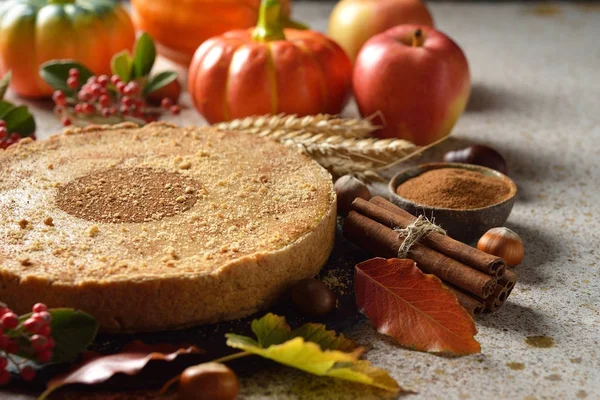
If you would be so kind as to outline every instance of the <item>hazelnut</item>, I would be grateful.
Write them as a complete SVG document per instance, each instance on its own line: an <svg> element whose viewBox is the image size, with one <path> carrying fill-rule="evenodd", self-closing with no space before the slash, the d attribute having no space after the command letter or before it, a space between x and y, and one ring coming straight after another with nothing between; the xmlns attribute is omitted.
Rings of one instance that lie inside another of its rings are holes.
<svg viewBox="0 0 600 400"><path fill-rule="evenodd" d="M291 287L291 299L298 309L304 314L308 316L317 317L327 315L335 308L337 300L336 295L324 284L318 280L309 278L299 281Z"/></svg>
<svg viewBox="0 0 600 400"><path fill-rule="evenodd" d="M449 152L444 155L444 162L454 162L479 165L487 167L498 171L504 174L507 174L507 167L505 159L502 155L492 148L484 145L473 145L463 149Z"/></svg>
<svg viewBox="0 0 600 400"><path fill-rule="evenodd" d="M370 200L371 195L366 185L358 179L350 175L345 175L336 180L334 187L337 195L338 207L338 213L343 216L347 215L351 210L352 202L359 197L366 200Z"/></svg>
<svg viewBox="0 0 600 400"><path fill-rule="evenodd" d="M503 258L509 266L515 266L521 263L524 257L524 247L521 239L515 232L505 227L499 227L488 230L479 240L476 247L483 252Z"/></svg>
<svg viewBox="0 0 600 400"><path fill-rule="evenodd" d="M237 377L233 371L223 364L214 362L210 362L190 367L184 370L180 376L178 393L181 400L232 400L236 398L239 391L239 383Z"/></svg>

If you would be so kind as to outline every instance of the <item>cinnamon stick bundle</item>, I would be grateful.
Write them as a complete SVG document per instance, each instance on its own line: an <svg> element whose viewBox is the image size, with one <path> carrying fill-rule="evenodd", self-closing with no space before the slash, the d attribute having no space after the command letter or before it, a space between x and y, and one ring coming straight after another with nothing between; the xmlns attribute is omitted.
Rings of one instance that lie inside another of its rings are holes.
<svg viewBox="0 0 600 400"><path fill-rule="evenodd" d="M441 279L484 299L490 296L493 292L497 283L497 277L485 274L433 250L420 243L415 243L409 251L410 258L414 260L423 271L435 275ZM377 222L370 218L355 211L351 211L344 222L344 236L349 240L378 255L390 257L396 257L402 241L398 234L388 227Z"/></svg>
<svg viewBox="0 0 600 400"><path fill-rule="evenodd" d="M457 297L460 304L472 315L479 314L484 311L493 312L503 305L515 284L518 277L512 272L507 270L503 259L485 253L437 232L430 232L409 248L408 255L424 272L436 275ZM369 201L358 198L352 204L353 209L344 222L344 237L379 256L397 257L398 251L404 239L394 228L405 228L416 220L415 217L381 197L376 196Z"/></svg>
<svg viewBox="0 0 600 400"><path fill-rule="evenodd" d="M482 252L472 247L440 233L432 232L422 238L421 243L447 256L462 262L482 272L500 277L506 269L506 263L502 258ZM398 227L405 228L416 220L416 217L380 196L375 196L369 202L359 198L353 204L354 209L392 228ZM371 203L387 211L387 213L381 213L373 212L366 214L363 212Z"/></svg>

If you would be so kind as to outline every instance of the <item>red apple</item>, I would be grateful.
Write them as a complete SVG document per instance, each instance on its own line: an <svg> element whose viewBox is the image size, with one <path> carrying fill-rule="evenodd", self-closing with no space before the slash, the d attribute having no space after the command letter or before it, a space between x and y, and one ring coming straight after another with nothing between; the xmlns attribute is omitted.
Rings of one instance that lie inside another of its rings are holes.
<svg viewBox="0 0 600 400"><path fill-rule="evenodd" d="M341 0L336 6L332 12L329 20L328 35L338 43L346 52L352 61L354 61L362 45L371 37L395 26L402 24L415 24L433 26L433 20L425 4L419 0Z"/></svg>
<svg viewBox="0 0 600 400"><path fill-rule="evenodd" d="M353 85L355 97L360 112L363 117L371 116L378 113L382 117L384 128L374 134L379 137L406 139L418 145L426 145L448 135L465 108L470 92L470 75L467 59L458 45L444 34L429 27L416 25L401 25L375 36L365 43L356 60L353 76Z"/></svg>

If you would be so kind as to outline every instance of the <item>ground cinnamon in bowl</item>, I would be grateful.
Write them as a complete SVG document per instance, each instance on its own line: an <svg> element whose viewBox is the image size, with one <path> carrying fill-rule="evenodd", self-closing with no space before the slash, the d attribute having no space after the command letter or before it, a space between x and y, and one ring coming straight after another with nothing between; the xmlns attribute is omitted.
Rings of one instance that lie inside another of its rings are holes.
<svg viewBox="0 0 600 400"><path fill-rule="evenodd" d="M441 168L428 171L404 182L397 187L396 192L399 196L419 204L432 207L454 209L472 209L485 207L495 204L507 199L511 192L511 187L498 177L464 169L454 168Z"/></svg>

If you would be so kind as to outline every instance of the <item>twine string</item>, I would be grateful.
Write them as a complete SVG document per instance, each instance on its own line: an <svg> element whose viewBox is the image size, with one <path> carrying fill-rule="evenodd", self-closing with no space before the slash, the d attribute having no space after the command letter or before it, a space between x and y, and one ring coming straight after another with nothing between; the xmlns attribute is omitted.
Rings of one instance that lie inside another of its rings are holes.
<svg viewBox="0 0 600 400"><path fill-rule="evenodd" d="M397 227L393 229L399 236L404 238L398 250L398 258L406 258L410 250L415 243L419 242L422 238L430 233L435 232L446 235L446 231L422 215L420 215L414 222L404 228Z"/></svg>

